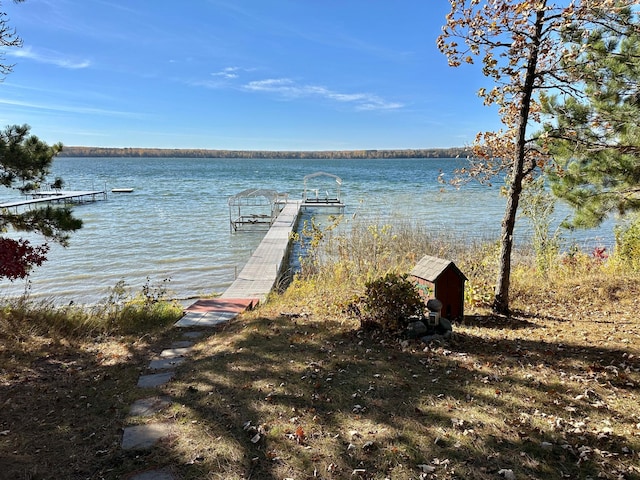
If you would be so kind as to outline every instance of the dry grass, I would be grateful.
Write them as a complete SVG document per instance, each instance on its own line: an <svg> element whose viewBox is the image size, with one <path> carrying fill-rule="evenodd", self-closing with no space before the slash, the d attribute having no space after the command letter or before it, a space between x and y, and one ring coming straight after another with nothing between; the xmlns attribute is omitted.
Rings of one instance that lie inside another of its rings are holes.
<svg viewBox="0 0 640 480"><path fill-rule="evenodd" d="M185 478L258 478L262 479L305 478L498 478L500 470L512 470L517 478L640 478L640 414L638 406L640 321L613 317L562 319L544 315L505 319L473 315L457 327L454 341L425 349L421 343L404 343L356 331L357 324L314 316L293 317L265 306L200 343L196 356L166 392L181 405L175 412L185 430L168 449L176 455L170 463ZM186 462L188 451L193 462Z"/></svg>
<svg viewBox="0 0 640 480"><path fill-rule="evenodd" d="M287 292L197 342L190 360L180 365L175 380L154 392L138 392L135 381L150 357L179 333L170 330L139 338L53 339L37 335L2 333L0 392L0 479L118 479L145 469L166 468L182 479L486 479L509 478L511 471L516 479L640 479L640 318L640 277L621 278L597 267L571 276L566 270L544 280L523 266L513 276L513 317L491 317L477 304L468 304L466 321L454 327L454 338L446 344L425 345L358 331L358 323L342 315L341 307L356 288L347 281L352 270L333 267L333 287L326 279L295 283ZM119 446L129 407L135 399L148 394L168 395L174 406L147 420L173 423L177 434L149 452L123 452Z"/></svg>

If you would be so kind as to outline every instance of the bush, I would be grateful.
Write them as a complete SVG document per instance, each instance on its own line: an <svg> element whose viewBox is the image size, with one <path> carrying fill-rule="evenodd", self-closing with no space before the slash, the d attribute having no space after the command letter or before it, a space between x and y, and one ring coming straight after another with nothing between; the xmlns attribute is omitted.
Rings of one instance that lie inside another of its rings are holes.
<svg viewBox="0 0 640 480"><path fill-rule="evenodd" d="M417 317L422 318L425 305L414 284L407 279L408 275L390 273L382 277L367 283L365 295L353 302L350 309L360 320L362 327L374 326L393 333L401 332L405 329L411 320Z"/></svg>
<svg viewBox="0 0 640 480"><path fill-rule="evenodd" d="M637 215L631 222L624 226L619 226L615 228L615 245L614 254L611 259L612 262L616 268L629 271L640 271L640 215Z"/></svg>
<svg viewBox="0 0 640 480"><path fill-rule="evenodd" d="M94 314L105 322L105 328L122 333L130 333L143 331L166 326L178 320L182 313L182 307L176 302L171 299L168 293L167 286L169 279L164 279L160 285L152 285L148 276L139 293L134 295L129 290L123 280L119 281L111 290L108 299L94 310Z"/></svg>

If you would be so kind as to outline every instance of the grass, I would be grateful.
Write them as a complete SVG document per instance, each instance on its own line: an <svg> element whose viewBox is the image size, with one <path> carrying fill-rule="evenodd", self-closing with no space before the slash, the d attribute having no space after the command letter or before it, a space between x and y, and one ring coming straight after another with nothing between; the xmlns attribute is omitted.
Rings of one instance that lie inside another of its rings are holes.
<svg viewBox="0 0 640 480"><path fill-rule="evenodd" d="M407 236L375 228L360 235L359 246L376 255L376 261L358 257L336 238L340 261L305 266L308 272L264 305L200 339L188 361L179 366L175 380L149 393L135 388L137 378L151 356L180 333L162 326L136 335L125 333L52 334L43 330L1 326L0 373L0 479L118 479L150 468L166 468L182 479L490 479L503 478L532 479L640 479L640 413L638 409L640 378L640 275L621 275L587 259L579 263L557 262L558 270L545 278L534 271L530 262L518 262L513 275L512 317L492 317L484 306L483 293L493 269L491 244L446 251L446 242L425 241L417 251L405 246ZM465 321L454 326L454 337L447 343L426 345L359 329L359 322L343 314L344 307L363 284L362 278L406 266L433 250L454 259L470 278L476 294L468 296ZM123 452L119 447L123 428L135 420L127 417L129 406L143 395L169 396L173 406L146 420L172 423L176 435L148 452Z"/></svg>

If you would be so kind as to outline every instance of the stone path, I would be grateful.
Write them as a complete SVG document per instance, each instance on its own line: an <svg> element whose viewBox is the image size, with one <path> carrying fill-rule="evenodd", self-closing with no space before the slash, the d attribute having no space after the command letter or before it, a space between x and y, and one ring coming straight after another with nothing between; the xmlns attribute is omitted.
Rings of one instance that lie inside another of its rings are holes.
<svg viewBox="0 0 640 480"><path fill-rule="evenodd" d="M185 361L197 339L206 333L206 328L211 328L229 321L245 310L253 308L259 301L255 298L240 299L232 298L200 299L184 310L185 314L174 326L182 330L182 340L172 343L155 358L151 359L146 372L139 377L137 385L141 392L141 396L149 393L148 390L169 383L174 376L176 366ZM145 423L145 419L171 407L171 398L151 394L136 401L130 408L129 419L133 425L124 428L121 447L124 450L149 450L161 441L169 439L176 434L170 423ZM165 469L135 472L126 477L129 480L179 480L171 472Z"/></svg>

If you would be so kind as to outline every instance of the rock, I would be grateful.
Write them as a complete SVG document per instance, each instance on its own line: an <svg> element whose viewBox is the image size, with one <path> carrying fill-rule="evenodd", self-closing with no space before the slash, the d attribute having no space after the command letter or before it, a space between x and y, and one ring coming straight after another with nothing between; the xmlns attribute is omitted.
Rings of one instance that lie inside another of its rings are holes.
<svg viewBox="0 0 640 480"><path fill-rule="evenodd" d="M421 321L415 321L408 324L407 329L407 336L410 338L419 338L427 333L427 326Z"/></svg>
<svg viewBox="0 0 640 480"><path fill-rule="evenodd" d="M177 480L173 474L168 471L164 470L149 470L144 472L133 475L135 476L127 477L130 480Z"/></svg>
<svg viewBox="0 0 640 480"><path fill-rule="evenodd" d="M502 476L507 480L515 480L516 478L514 472L510 469L502 469L500 470L499 470L498 474Z"/></svg>
<svg viewBox="0 0 640 480"><path fill-rule="evenodd" d="M441 317L440 320L440 326L444 329L450 331L452 331L452 326L451 321L444 317Z"/></svg>
<svg viewBox="0 0 640 480"><path fill-rule="evenodd" d="M421 340L424 343L430 343L436 341L440 341L444 339L445 338L441 335L437 334L432 334L434 335L427 335L422 337Z"/></svg>
<svg viewBox="0 0 640 480"><path fill-rule="evenodd" d="M416 466L424 473L431 473L435 472L436 468L433 466L425 464L420 464Z"/></svg>
<svg viewBox="0 0 640 480"><path fill-rule="evenodd" d="M151 416L167 408L172 404L168 397L149 397L151 398L139 399L131 406L129 414L131 416Z"/></svg>
<svg viewBox="0 0 640 480"><path fill-rule="evenodd" d="M168 382L172 379L174 375L174 371L169 371L161 373L145 375L140 376L138 382L137 386L141 388L150 388L158 386L164 384Z"/></svg>
<svg viewBox="0 0 640 480"><path fill-rule="evenodd" d="M171 425L162 423L151 424L127 427L124 429L121 447L124 450L147 450L154 446L157 442L170 436L172 431L171 429Z"/></svg>
<svg viewBox="0 0 640 480"><path fill-rule="evenodd" d="M426 305L428 310L434 312L440 312L442 309L443 305L441 301L437 299L433 298L433 299L428 300Z"/></svg>

